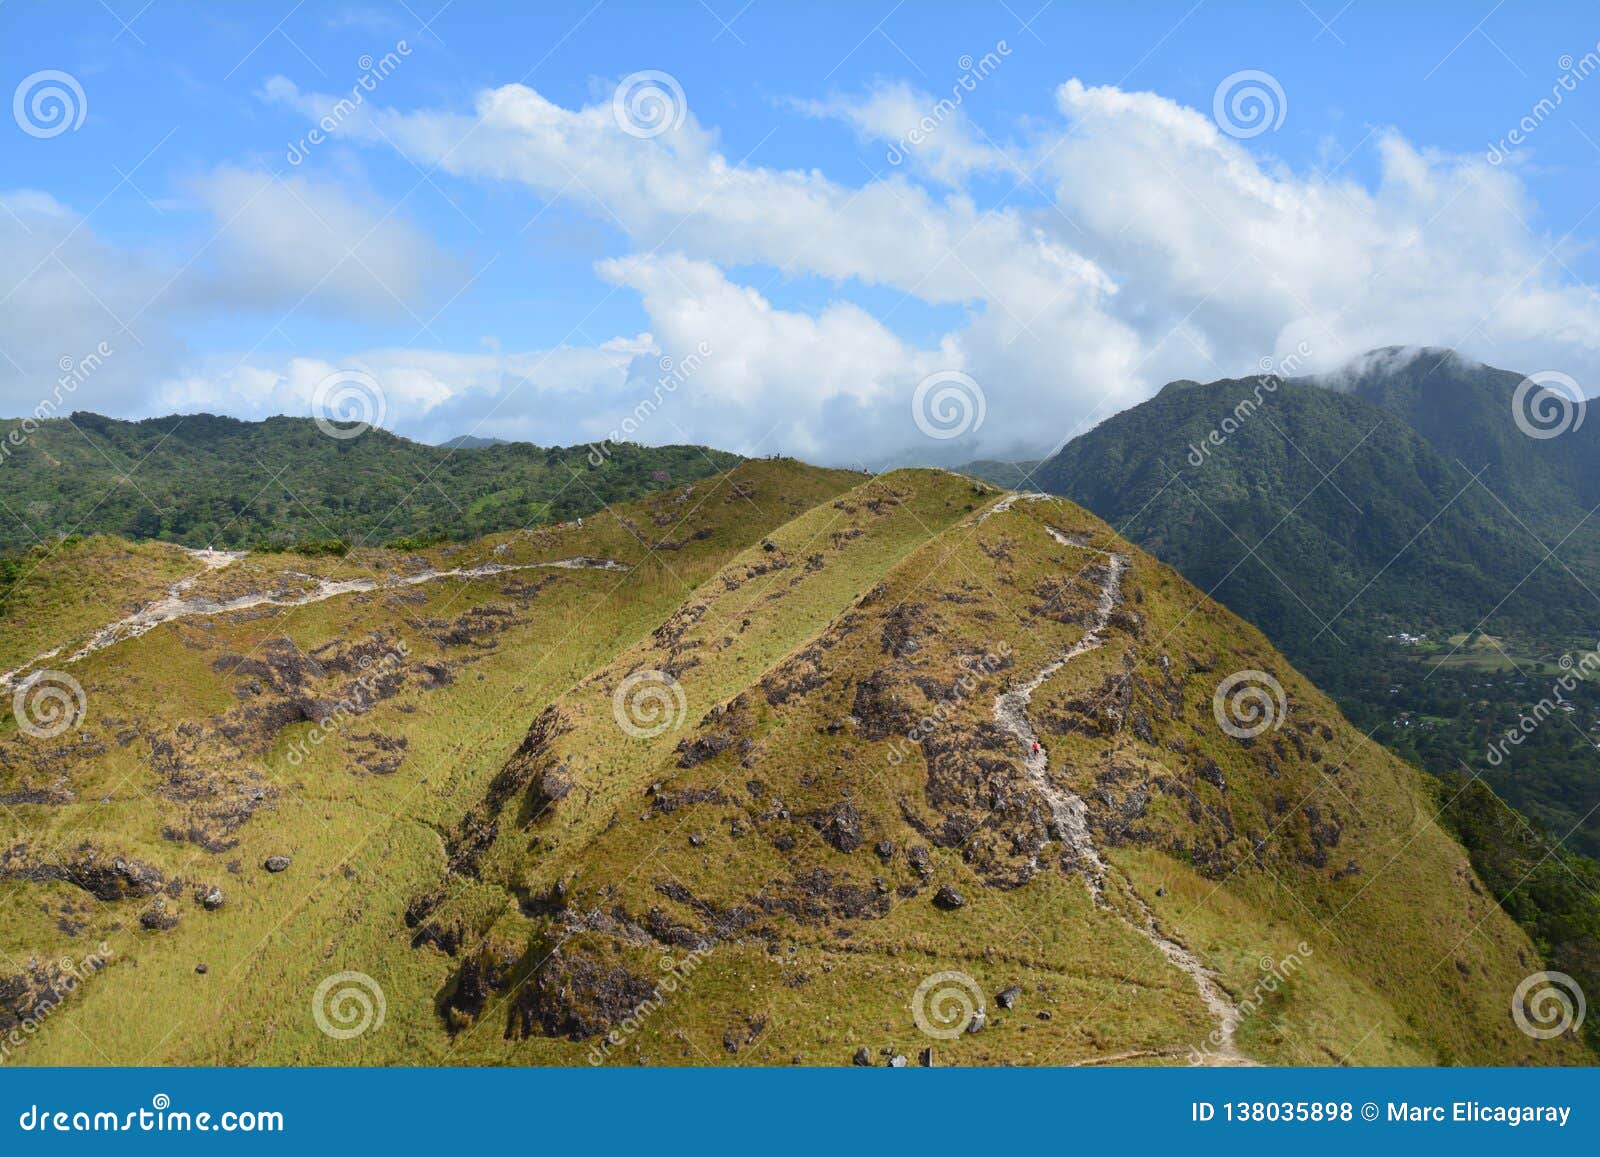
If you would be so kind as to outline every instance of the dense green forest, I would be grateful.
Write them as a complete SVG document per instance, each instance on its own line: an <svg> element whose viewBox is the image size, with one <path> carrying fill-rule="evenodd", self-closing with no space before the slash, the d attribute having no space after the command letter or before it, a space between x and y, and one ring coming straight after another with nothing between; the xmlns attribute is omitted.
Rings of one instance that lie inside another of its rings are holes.
<svg viewBox="0 0 1600 1157"><path fill-rule="evenodd" d="M0 552L14 551L60 535L105 533L219 548L280 548L303 544L381 545L392 541L458 538L582 516L605 506L726 469L738 456L694 446L646 447L630 444L546 448L520 442L451 449L420 444L374 429L350 439L328 438L311 420L281 417L255 423L204 414L126 422L82 412L42 423L20 446L9 447L0 469Z"/></svg>
<svg viewBox="0 0 1600 1157"><path fill-rule="evenodd" d="M1436 774L1468 770L1574 850L1600 857L1600 687L1590 680L1558 692L1565 665L1591 676L1600 627L1600 523L1584 517L1600 483L1600 442L1588 426L1556 438L1530 438L1516 425L1512 402L1520 377L1431 350L1415 358L1378 350L1363 373L1336 382L1265 378L1177 383L1070 444L1034 474L1040 487L1080 501L1261 629L1367 733ZM1527 716L1538 719L1520 744L1495 743Z"/></svg>
<svg viewBox="0 0 1600 1157"><path fill-rule="evenodd" d="M1437 788L1441 821L1463 843L1477 872L1499 903L1527 931L1551 969L1571 974L1586 993L1600 990L1600 865L1567 850L1538 825L1526 822L1480 781L1462 772L1447 772L1439 777ZM1600 1019L1590 1018L1583 1029L1591 1044L1600 1045Z"/></svg>

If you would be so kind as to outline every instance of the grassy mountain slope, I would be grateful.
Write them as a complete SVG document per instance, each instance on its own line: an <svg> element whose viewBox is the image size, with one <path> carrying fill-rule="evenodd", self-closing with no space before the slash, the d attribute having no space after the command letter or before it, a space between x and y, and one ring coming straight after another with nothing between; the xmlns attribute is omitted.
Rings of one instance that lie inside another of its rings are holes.
<svg viewBox="0 0 1600 1157"><path fill-rule="evenodd" d="M1534 1042L1511 1024L1510 991L1541 964L1537 951L1485 893L1421 776L1360 736L1250 628L1070 503L1008 500L946 472L901 471L873 480L781 462L747 462L720 476L619 507L576 528L499 535L465 546L299 560L257 555L197 576L183 596L222 599L269 586L279 602L173 621L67 664L88 704L79 727L39 741L0 718L0 786L12 835L0 857L0 944L14 971L0 985L12 1015L48 982L48 964L104 940L116 951L27 1044L25 1063L847 1063L859 1048L958 1063L1183 1063L1192 1051L1286 1063L1574 1062L1587 1056L1571 1038ZM1247 741L1222 731L1212 705L1220 680L1248 668L1272 673L1285 692L1276 726ZM320 1032L311 1005L322 980L352 970L382 987L384 1024L347 1041ZM915 1027L918 986L952 971L975 981L988 1016L984 1031L933 1040ZM148 572L144 586L160 595L173 568L157 549L91 539L70 550ZM528 568L402 584L401 578L490 563ZM289 606L327 581L365 579L376 586ZM1028 700L1010 696L1059 663ZM1217 1003L1237 1010L1223 1041Z"/></svg>
<svg viewBox="0 0 1600 1157"><path fill-rule="evenodd" d="M462 538L586 515L607 505L727 469L736 456L692 446L643 447L630 444L610 445L596 466L590 447L544 448L525 443L480 445L467 450L421 445L374 428L348 440L328 437L309 419L279 417L256 423L205 414L127 422L77 412L68 418L45 421L0 464L6 503L0 518L0 550L32 545L52 534L115 534L131 538L230 548L336 539L373 546L408 537Z"/></svg>

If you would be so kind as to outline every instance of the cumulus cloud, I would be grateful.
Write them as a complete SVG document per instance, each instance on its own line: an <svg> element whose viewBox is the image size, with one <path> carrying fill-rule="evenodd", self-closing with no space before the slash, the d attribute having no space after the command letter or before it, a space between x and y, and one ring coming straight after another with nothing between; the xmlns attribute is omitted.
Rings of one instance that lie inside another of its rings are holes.
<svg viewBox="0 0 1600 1157"><path fill-rule="evenodd" d="M569 109L520 84L482 91L472 109L391 109L370 102L336 128L344 141L402 153L417 166L464 181L508 183L621 230L623 251L596 264L596 297L620 287L641 303L650 332L589 347L532 352L326 351L274 364L189 359L160 378L164 406L296 411L321 372L353 363L394 384L389 423L404 432L440 437L469 431L545 441L592 441L623 428L645 398L663 399L635 436L650 442L693 440L748 452L786 451L824 462L940 461L1039 452L1151 394L1169 378L1238 375L1303 348L1302 371L1327 370L1373 346L1447 345L1508 368L1560 368L1590 385L1600 379L1600 300L1566 271L1564 243L1529 230L1537 211L1515 170L1421 148L1392 131L1375 131L1376 178L1294 170L1271 159L1270 136L1240 143L1199 112L1158 95L1066 81L1054 94L1057 119L993 141L954 108L897 167L853 182L817 171L734 163L690 107L662 133L626 132L609 100ZM225 168L199 183L198 192L217 218L245 225L219 249L244 275L231 300L271 300L307 291L344 310L411 308L440 279L441 257L415 230L298 175L286 181ZM894 147L939 101L905 84L881 84L860 95L794 106L800 114L843 119L863 138ZM929 438L911 412L919 381L953 372L970 376L984 392L984 421L951 440ZM944 333L907 338L897 305L864 307L885 291L957 319ZM273 77L261 97L313 120L337 101ZM834 286L830 301L804 309L779 307L767 287L800 276Z"/></svg>
<svg viewBox="0 0 1600 1157"><path fill-rule="evenodd" d="M316 306L343 309L363 316L407 317L421 324L431 311L423 312L451 263L405 219L359 199L345 188L316 183L298 175L283 178L264 170L222 167L193 182L193 192L219 224L215 243L228 277L218 284L232 302L269 309L302 299Z"/></svg>

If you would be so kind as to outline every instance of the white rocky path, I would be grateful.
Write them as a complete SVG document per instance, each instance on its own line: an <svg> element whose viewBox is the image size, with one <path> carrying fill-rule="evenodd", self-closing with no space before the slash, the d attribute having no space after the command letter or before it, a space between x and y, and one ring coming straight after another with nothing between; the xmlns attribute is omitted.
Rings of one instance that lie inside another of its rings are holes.
<svg viewBox="0 0 1600 1157"><path fill-rule="evenodd" d="M1105 560L1106 575L1087 629L1079 640L1027 680L1002 692L994 702L994 717L998 725L1018 743L1028 776L1050 806L1057 833L1083 873L1096 906L1112 912L1150 942L1178 969L1188 975L1217 1025L1208 1045L1197 1050L1206 1063L1227 1066L1250 1065L1255 1063L1238 1049L1235 1038L1240 1012L1215 977L1189 949L1161 932L1153 910L1136 892L1130 881L1103 860L1094 845L1085 801L1049 775L1049 752L1038 739L1027 713L1034 691L1074 660L1102 645L1102 633L1122 599L1122 580L1128 558L1115 552L1094 550L1047 524L1044 530L1059 544L1101 555ZM1140 912L1134 919L1105 899L1106 880L1113 875ZM1044 500L1050 496L1039 494L1009 494L974 520L974 524L1011 508L1018 501Z"/></svg>
<svg viewBox="0 0 1600 1157"><path fill-rule="evenodd" d="M198 579L244 558L247 553L182 548L202 562L204 569L171 585L166 596L95 631L83 644L61 661L62 666L75 663L91 654L142 635L163 624L187 618L224 614L263 606L298 607L347 594L398 589L450 578L470 580L530 569L591 569L625 571L629 567L615 560L585 556L527 564L488 563L469 568L429 569L398 577L331 580L286 571L289 577L313 584L308 588L293 592L258 592L221 600L186 594ZM0 674L0 694L9 694L42 665L60 656L65 646L40 654L18 669Z"/></svg>

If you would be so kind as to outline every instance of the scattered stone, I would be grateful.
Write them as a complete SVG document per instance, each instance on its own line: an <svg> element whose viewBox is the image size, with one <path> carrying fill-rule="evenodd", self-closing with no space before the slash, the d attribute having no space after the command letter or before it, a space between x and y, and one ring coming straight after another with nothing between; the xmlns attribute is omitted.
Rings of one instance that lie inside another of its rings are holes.
<svg viewBox="0 0 1600 1157"><path fill-rule="evenodd" d="M704 836L698 832L690 834L689 839L691 846L698 848L703 846L705 842Z"/></svg>
<svg viewBox="0 0 1600 1157"><path fill-rule="evenodd" d="M862 1045L854 1054L852 1060L853 1065L860 1067L870 1067L872 1064L872 1057L868 1048Z"/></svg>
<svg viewBox="0 0 1600 1157"><path fill-rule="evenodd" d="M196 898L207 911L214 911L222 907L225 901L225 897L221 888L215 885L210 885L200 889Z"/></svg>
<svg viewBox="0 0 1600 1157"><path fill-rule="evenodd" d="M203 975L207 974L209 970L207 965L204 962L196 965L195 970L196 974Z"/></svg>
<svg viewBox="0 0 1600 1157"><path fill-rule="evenodd" d="M1048 1021L1052 1019L1052 1013L1048 1010L1042 1010L1037 1013L1037 1019L1044 1021Z"/></svg>
<svg viewBox="0 0 1600 1157"><path fill-rule="evenodd" d="M999 992L996 997L996 1002L1003 1008L1008 1010L1013 1008L1024 990L1019 986L1014 985Z"/></svg>
<svg viewBox="0 0 1600 1157"><path fill-rule="evenodd" d="M290 857L280 854L276 854L267 858L263 865L269 873L280 873L286 870L291 864Z"/></svg>
<svg viewBox="0 0 1600 1157"><path fill-rule="evenodd" d="M968 1034L975 1034L984 1030L987 1025L987 1020L986 1013L981 1009L974 1012L971 1020L965 1029Z"/></svg>
<svg viewBox="0 0 1600 1157"><path fill-rule="evenodd" d="M891 840L885 839L878 842L875 847L875 851L879 858L885 861L892 859L896 849L896 844Z"/></svg>
<svg viewBox="0 0 1600 1157"><path fill-rule="evenodd" d="M918 1062L920 1067L929 1068L933 1067L933 1048L930 1046L922 1049L919 1053Z"/></svg>
<svg viewBox="0 0 1600 1157"><path fill-rule="evenodd" d="M895 1054L889 1062L889 1066L895 1068L900 1068L907 1067L908 1061L904 1055Z"/></svg>
<svg viewBox="0 0 1600 1157"><path fill-rule="evenodd" d="M158 897L140 917L140 925L150 931L168 931L179 923L179 914L168 910L164 899Z"/></svg>
<svg viewBox="0 0 1600 1157"><path fill-rule="evenodd" d="M936 906L944 910L953 910L963 907L966 901L959 891L947 883L939 887L935 894L933 901Z"/></svg>
<svg viewBox="0 0 1600 1157"><path fill-rule="evenodd" d="M1158 887L1156 894L1158 898L1166 896L1166 889L1164 885Z"/></svg>

